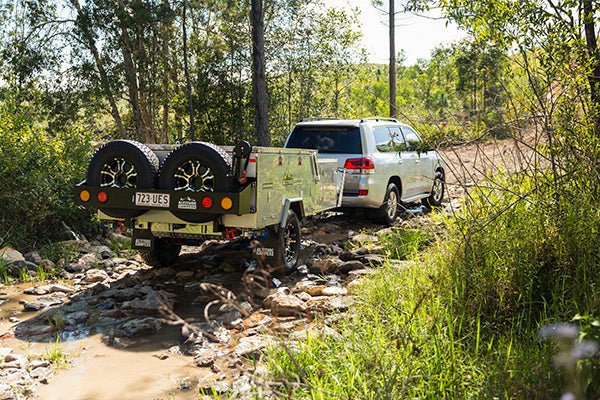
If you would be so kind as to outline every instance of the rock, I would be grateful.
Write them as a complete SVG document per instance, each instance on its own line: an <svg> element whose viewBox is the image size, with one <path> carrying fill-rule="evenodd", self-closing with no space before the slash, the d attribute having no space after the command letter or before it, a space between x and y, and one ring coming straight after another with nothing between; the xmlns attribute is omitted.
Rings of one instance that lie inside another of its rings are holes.
<svg viewBox="0 0 600 400"><path fill-rule="evenodd" d="M209 349L206 349L199 354L195 356L194 360L194 364L199 367L209 367L213 364L217 357L217 356L213 350Z"/></svg>
<svg viewBox="0 0 600 400"><path fill-rule="evenodd" d="M49 292L52 293L68 293L66 294L74 293L76 290L72 287L70 287L65 285L57 284L50 284L49 287Z"/></svg>
<svg viewBox="0 0 600 400"><path fill-rule="evenodd" d="M41 264L43 261L42 257L36 252L34 251L32 251L27 253L23 256L25 260L33 263L37 265Z"/></svg>
<svg viewBox="0 0 600 400"><path fill-rule="evenodd" d="M162 307L173 308L172 294L162 291L152 291L146 295L143 299L136 299L129 301L127 301L122 304L122 308L131 310L136 313L151 314L158 314L161 308Z"/></svg>
<svg viewBox="0 0 600 400"><path fill-rule="evenodd" d="M152 334L157 332L161 328L162 324L158 319L151 317L140 319L134 319L126 322L120 325L116 329L116 335L126 337L128 338L148 334Z"/></svg>
<svg viewBox="0 0 600 400"><path fill-rule="evenodd" d="M20 324L15 328L15 332L18 338L27 339L34 337L44 337L52 333L54 329L52 326L48 325L35 324L28 321Z"/></svg>
<svg viewBox="0 0 600 400"><path fill-rule="evenodd" d="M126 288L122 289L112 288L113 289L106 290L100 293L97 297L104 299L111 298L117 301L124 301L131 300L139 296L138 291L134 288Z"/></svg>
<svg viewBox="0 0 600 400"><path fill-rule="evenodd" d="M22 303L26 311L38 311L49 307L63 304L67 298L66 294L58 292L50 294L41 296L33 301L23 301Z"/></svg>
<svg viewBox="0 0 600 400"><path fill-rule="evenodd" d="M179 282L188 282L193 279L195 275L195 271L180 271L182 272L178 272L175 276L175 280Z"/></svg>
<svg viewBox="0 0 600 400"><path fill-rule="evenodd" d="M13 276L18 277L22 269L27 270L29 274L37 274L38 266L32 262L21 260L11 261L7 266L8 273Z"/></svg>
<svg viewBox="0 0 600 400"><path fill-rule="evenodd" d="M13 353L13 349L11 348L4 347L0 347L0 360L4 360L6 356L7 356L12 353Z"/></svg>
<svg viewBox="0 0 600 400"><path fill-rule="evenodd" d="M102 259L106 259L113 258L117 256L110 248L104 245L98 245L94 246L90 246L90 252L98 256L98 258Z"/></svg>
<svg viewBox="0 0 600 400"><path fill-rule="evenodd" d="M365 266L363 263L357 260L353 260L351 261L346 261L342 263L337 267L336 272L340 274L347 274L351 271L359 269L363 269Z"/></svg>
<svg viewBox="0 0 600 400"><path fill-rule="evenodd" d="M310 266L310 271L314 273L321 274L328 273L336 270L342 263L341 259L335 258L326 258L324 259L320 259L314 260L311 267Z"/></svg>
<svg viewBox="0 0 600 400"><path fill-rule="evenodd" d="M42 359L37 359L39 360L34 360L30 362L29 367L31 370L44 367L47 367L51 364L46 360Z"/></svg>
<svg viewBox="0 0 600 400"><path fill-rule="evenodd" d="M75 325L83 323L85 323L90 315L87 312L83 311L77 311L75 312L69 313L65 315L65 319L68 325Z"/></svg>
<svg viewBox="0 0 600 400"><path fill-rule="evenodd" d="M313 298L311 301L307 302L310 309L314 311L318 311L327 313L334 312L346 312L353 301L350 296L342 296L330 297L322 296L324 297Z"/></svg>
<svg viewBox="0 0 600 400"><path fill-rule="evenodd" d="M325 288L321 291L322 295L329 296L342 296L347 294L347 289L340 287L335 286L331 286Z"/></svg>
<svg viewBox="0 0 600 400"><path fill-rule="evenodd" d="M105 282L97 282L89 287L89 291L90 289L92 293L97 294L105 291L109 289L110 289L110 284Z"/></svg>
<svg viewBox="0 0 600 400"><path fill-rule="evenodd" d="M16 317L9 317L9 322L12 323L20 323L21 321L22 320Z"/></svg>
<svg viewBox="0 0 600 400"><path fill-rule="evenodd" d="M369 254L362 256L360 260L366 265L368 266L375 267L379 267L383 265L386 261L386 259L384 256L377 254Z"/></svg>
<svg viewBox="0 0 600 400"><path fill-rule="evenodd" d="M359 269L351 271L348 273L349 277L358 277L371 274L375 272L375 270L371 268L366 268L362 269Z"/></svg>
<svg viewBox="0 0 600 400"><path fill-rule="evenodd" d="M159 280L167 280L175 276L177 272L172 268L168 267L162 267L164 268L159 268L154 270L153 273L154 277Z"/></svg>
<svg viewBox="0 0 600 400"><path fill-rule="evenodd" d="M312 281L302 281L298 282L294 288L294 292L306 293L311 296L319 296L326 287L325 285L320 285Z"/></svg>
<svg viewBox="0 0 600 400"><path fill-rule="evenodd" d="M270 308L273 315L278 316L295 316L304 314L306 312L307 308L306 304L296 296L279 293L274 293L266 298L264 302L266 306Z"/></svg>
<svg viewBox="0 0 600 400"><path fill-rule="evenodd" d="M2 382L0 382L0 400L12 400L16 399L15 395L12 392L10 385L6 383Z"/></svg>
<svg viewBox="0 0 600 400"><path fill-rule="evenodd" d="M377 242L379 240L377 236L365 234L357 234L352 237L351 240L354 243L361 244Z"/></svg>
<svg viewBox="0 0 600 400"><path fill-rule="evenodd" d="M234 351L235 355L239 357L257 358L260 351L266 347L275 343L275 339L271 336L263 335L256 335L254 336L244 337L240 339Z"/></svg>
<svg viewBox="0 0 600 400"><path fill-rule="evenodd" d="M4 362L0 363L0 369L10 369L8 368L24 369L28 367L29 363L28 359L24 356L19 354L10 353L4 357Z"/></svg>
<svg viewBox="0 0 600 400"><path fill-rule="evenodd" d="M25 259L23 255L18 251L10 247L5 247L1 249L0 250L0 260L2 260L6 262L7 263L11 263L15 261L25 261Z"/></svg>
<svg viewBox="0 0 600 400"><path fill-rule="evenodd" d="M87 283L91 283L102 282L106 280L110 279L108 275L105 271L97 269L91 269L87 271L86 272L83 281Z"/></svg>
<svg viewBox="0 0 600 400"><path fill-rule="evenodd" d="M74 288L58 284L51 284L47 285L44 285L27 288L24 292L25 294L36 295L43 295L53 293L71 293L76 292Z"/></svg>
<svg viewBox="0 0 600 400"><path fill-rule="evenodd" d="M380 231L376 231L374 235L378 237L390 235L394 233L395 231L395 229L390 227L379 230Z"/></svg>
<svg viewBox="0 0 600 400"><path fill-rule="evenodd" d="M53 373L51 369L47 367L42 367L34 369L30 372L30 376L34 379L40 382L45 384L48 383L48 379Z"/></svg>

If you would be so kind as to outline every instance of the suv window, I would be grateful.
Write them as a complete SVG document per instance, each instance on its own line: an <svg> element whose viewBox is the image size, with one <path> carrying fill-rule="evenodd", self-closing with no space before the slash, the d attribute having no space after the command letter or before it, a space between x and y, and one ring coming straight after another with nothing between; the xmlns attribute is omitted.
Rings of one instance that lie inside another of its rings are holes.
<svg viewBox="0 0 600 400"><path fill-rule="evenodd" d="M394 152L394 141L390 132L388 128L379 126L380 127L374 127L373 130L376 145L376 149L380 152Z"/></svg>
<svg viewBox="0 0 600 400"><path fill-rule="evenodd" d="M402 131L404 135L409 151L416 151L419 146L421 142L421 140L417 133L411 128L407 126L402 126Z"/></svg>
<svg viewBox="0 0 600 400"><path fill-rule="evenodd" d="M286 146L288 148L315 149L322 153L357 154L362 154L362 150L360 128L356 127L338 127L316 126L296 126L292 132Z"/></svg>

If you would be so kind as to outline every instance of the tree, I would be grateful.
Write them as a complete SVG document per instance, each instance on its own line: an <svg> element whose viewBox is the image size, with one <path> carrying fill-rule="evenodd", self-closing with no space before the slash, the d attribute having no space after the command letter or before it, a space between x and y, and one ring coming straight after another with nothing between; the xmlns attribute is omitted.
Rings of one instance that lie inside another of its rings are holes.
<svg viewBox="0 0 600 400"><path fill-rule="evenodd" d="M264 17L262 0L251 0L251 13L250 11L252 30L252 72L253 100L254 98L256 121L255 126L258 144L262 146L270 146L270 136L268 120L268 99L266 78L265 65L264 32Z"/></svg>

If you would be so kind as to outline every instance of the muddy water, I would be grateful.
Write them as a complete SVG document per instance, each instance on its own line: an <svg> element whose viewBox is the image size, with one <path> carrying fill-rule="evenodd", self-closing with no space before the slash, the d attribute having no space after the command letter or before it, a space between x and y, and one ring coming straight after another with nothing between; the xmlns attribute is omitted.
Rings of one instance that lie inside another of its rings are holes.
<svg viewBox="0 0 600 400"><path fill-rule="evenodd" d="M61 344L21 340L6 332L18 323L9 322L10 317L16 317L23 321L33 318L38 312L23 312L23 305L18 302L36 299L37 296L24 295L23 291L31 284L21 284L0 288L0 293L8 294L8 302L0 303L0 347L11 347L18 353L30 356L48 353L58 346L68 357L71 365L55 370L55 375L50 379L49 384L40 386L37 391L40 399L49 400L66 400L121 399L125 400L150 399L196 399L197 395L191 390L185 390L196 386L199 379L212 373L207 370L191 365L193 358L167 352L167 349L177 344L179 328L164 326L157 334L129 343L129 347L121 349L110 346L102 342L100 334L86 335L86 332L77 332L68 336L61 335ZM168 355L167 359L159 360L158 355Z"/></svg>
<svg viewBox="0 0 600 400"><path fill-rule="evenodd" d="M192 358L171 354L164 360L155 357L162 353L142 345L132 349L121 350L107 346L96 336L72 342L64 346L66 352L76 353L77 357L72 358L72 366L68 369L60 372L45 386L39 389L39 398L47 400L59 400L70 399L74 400L111 399L135 400L140 399L194 399L198 397L190 390L186 391L180 389L194 386L202 370L191 365ZM169 341L167 337L159 338L155 334L152 339Z"/></svg>

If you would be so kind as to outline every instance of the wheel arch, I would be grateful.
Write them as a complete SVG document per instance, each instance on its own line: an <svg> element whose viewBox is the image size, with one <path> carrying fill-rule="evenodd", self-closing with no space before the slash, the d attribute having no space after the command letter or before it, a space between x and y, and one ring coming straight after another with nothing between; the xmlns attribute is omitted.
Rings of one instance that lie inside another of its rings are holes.
<svg viewBox="0 0 600 400"><path fill-rule="evenodd" d="M402 192L403 192L402 188L402 184L401 180L399 176L393 176L391 177L390 177L386 186L386 191L387 189L387 188L391 183L395 184L398 189L400 197L402 197Z"/></svg>
<svg viewBox="0 0 600 400"><path fill-rule="evenodd" d="M298 217L300 219L304 218L305 214L303 200L302 198L289 198L285 200L282 210L279 222L279 227L283 228L286 224L288 215L291 209Z"/></svg>

